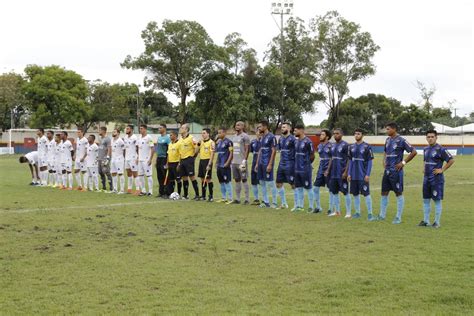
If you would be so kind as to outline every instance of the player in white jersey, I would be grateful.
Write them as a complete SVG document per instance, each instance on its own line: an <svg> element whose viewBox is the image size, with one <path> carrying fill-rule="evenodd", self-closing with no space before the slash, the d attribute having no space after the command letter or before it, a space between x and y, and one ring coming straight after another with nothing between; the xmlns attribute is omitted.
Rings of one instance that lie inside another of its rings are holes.
<svg viewBox="0 0 474 316"><path fill-rule="evenodd" d="M38 154L37 150L32 152L28 153L25 155L20 157L19 160L20 163L28 163L32 178L32 183L31 181L30 185L39 185L40 183L39 175L38 170Z"/></svg>
<svg viewBox="0 0 474 316"><path fill-rule="evenodd" d="M86 150L86 156L84 162L86 166L88 175L87 179L88 179L88 187L90 191L97 190L95 191L100 192L99 185L99 181L98 158L98 154L99 148L95 141L95 136L91 134L88 137L88 144ZM86 181L84 184L85 188L87 185Z"/></svg>
<svg viewBox="0 0 474 316"><path fill-rule="evenodd" d="M81 190L85 189L87 182L87 175L86 171L87 171L84 160L85 160L87 146L88 144L88 139L84 135L83 128L78 128L77 132L76 147L74 161L75 161L74 172L76 180L77 186L78 184L77 190Z"/></svg>
<svg viewBox="0 0 474 316"><path fill-rule="evenodd" d="M124 137L125 149L125 168L127 172L127 178L128 176L127 184L128 188L127 189L127 193L132 193L133 184L135 181L136 194L140 194L139 185L138 171L137 160L137 144L138 140L137 136L133 134L133 126L129 124L126 128L126 136Z"/></svg>
<svg viewBox="0 0 474 316"><path fill-rule="evenodd" d="M118 129L114 129L112 133L111 150L111 172L113 184L113 193L124 194L125 181L124 174L124 168L125 158L124 160L125 152L125 144L122 138L120 138L120 132ZM118 189L118 183L120 180L120 192Z"/></svg>
<svg viewBox="0 0 474 316"><path fill-rule="evenodd" d="M56 144L54 138L54 132L50 130L46 133L47 140L48 138L47 145L47 154L46 158L47 162L47 173L46 182L48 186L53 186L55 176L54 175L54 160L55 146Z"/></svg>
<svg viewBox="0 0 474 316"><path fill-rule="evenodd" d="M36 133L38 137L37 141L38 163L40 181L40 185L45 186L47 183L48 172L47 167L47 146L48 140L44 133L44 129L43 128L39 128Z"/></svg>
<svg viewBox="0 0 474 316"><path fill-rule="evenodd" d="M138 174L141 189L140 196L151 196L153 193L152 162L154 154L154 143L151 137L147 133L147 125L140 125L140 136L138 140ZM144 176L146 176L148 181L148 190L146 193L145 186L145 181Z"/></svg>
<svg viewBox="0 0 474 316"><path fill-rule="evenodd" d="M61 131L61 138L62 142L60 146L60 157L62 173L62 185L61 189L72 190L73 185L72 164L72 158L74 155L74 151L72 143L68 139L68 133L65 131Z"/></svg>
<svg viewBox="0 0 474 316"><path fill-rule="evenodd" d="M54 175L54 187L61 187L62 185L62 176L61 155L61 145L62 143L61 138L61 134L57 133L59 134L55 134L54 139L55 144L54 149L54 157L53 161Z"/></svg>

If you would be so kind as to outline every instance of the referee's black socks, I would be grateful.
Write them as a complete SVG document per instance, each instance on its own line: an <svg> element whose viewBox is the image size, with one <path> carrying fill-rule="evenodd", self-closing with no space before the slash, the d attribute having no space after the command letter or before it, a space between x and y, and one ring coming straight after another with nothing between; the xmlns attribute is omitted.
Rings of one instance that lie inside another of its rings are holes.
<svg viewBox="0 0 474 316"><path fill-rule="evenodd" d="M208 184L209 188L209 197L212 198L213 198L213 182L209 182Z"/></svg>
<svg viewBox="0 0 474 316"><path fill-rule="evenodd" d="M193 188L195 192L195 196L198 197L199 197L199 192L198 183L196 179L194 180L192 180L192 182Z"/></svg>
<svg viewBox="0 0 474 316"><path fill-rule="evenodd" d="M183 180L182 183L183 181L184 197L188 197L188 195L189 181L187 180Z"/></svg>

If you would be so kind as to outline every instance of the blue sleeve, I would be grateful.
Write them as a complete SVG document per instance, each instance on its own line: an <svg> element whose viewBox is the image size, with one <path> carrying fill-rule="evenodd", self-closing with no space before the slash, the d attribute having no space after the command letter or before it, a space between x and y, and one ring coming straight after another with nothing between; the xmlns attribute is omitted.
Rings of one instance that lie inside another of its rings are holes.
<svg viewBox="0 0 474 316"><path fill-rule="evenodd" d="M272 136L272 139L270 143L270 146L271 148L276 147L276 138L273 134Z"/></svg>
<svg viewBox="0 0 474 316"><path fill-rule="evenodd" d="M370 176L372 168L373 162L374 161L370 160L368 161L367 172L367 176Z"/></svg>
<svg viewBox="0 0 474 316"><path fill-rule="evenodd" d="M353 162L352 160L349 160L348 173L349 177L351 174L351 173Z"/></svg>
<svg viewBox="0 0 474 316"><path fill-rule="evenodd" d="M403 146L404 150L408 153L411 153L413 151L413 147L410 145L406 139L405 138L403 142Z"/></svg>
<svg viewBox="0 0 474 316"><path fill-rule="evenodd" d="M441 153L441 157L443 161L447 162L452 159L452 156L446 148L442 148Z"/></svg>
<svg viewBox="0 0 474 316"><path fill-rule="evenodd" d="M166 139L167 146L168 145L171 143L171 138L170 140L169 134Z"/></svg>

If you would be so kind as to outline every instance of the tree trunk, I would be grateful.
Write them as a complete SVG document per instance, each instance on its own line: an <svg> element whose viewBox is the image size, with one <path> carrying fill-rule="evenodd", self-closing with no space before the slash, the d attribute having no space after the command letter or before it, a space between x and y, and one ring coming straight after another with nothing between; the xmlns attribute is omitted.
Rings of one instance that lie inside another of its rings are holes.
<svg viewBox="0 0 474 316"><path fill-rule="evenodd" d="M186 110L186 102L187 94L186 92L182 92L181 95L181 100L179 108L179 115L178 115L180 122L180 124L185 124L187 119Z"/></svg>

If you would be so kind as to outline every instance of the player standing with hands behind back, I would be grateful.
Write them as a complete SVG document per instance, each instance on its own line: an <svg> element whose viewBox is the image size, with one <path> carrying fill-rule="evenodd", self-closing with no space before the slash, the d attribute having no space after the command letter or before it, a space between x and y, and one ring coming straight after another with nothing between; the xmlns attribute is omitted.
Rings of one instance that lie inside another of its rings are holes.
<svg viewBox="0 0 474 316"><path fill-rule="evenodd" d="M396 123L392 122L387 124L386 125L386 132L388 136L385 143L383 164L384 166L384 173L382 181L380 213L377 218L379 220L385 220L388 203L388 195L390 191L393 191L397 197L397 213L392 223L400 225L404 206L403 187L403 167L417 155L416 149L409 144L406 140L397 133L398 127ZM404 161L403 156L404 150L410 154L408 156Z"/></svg>

